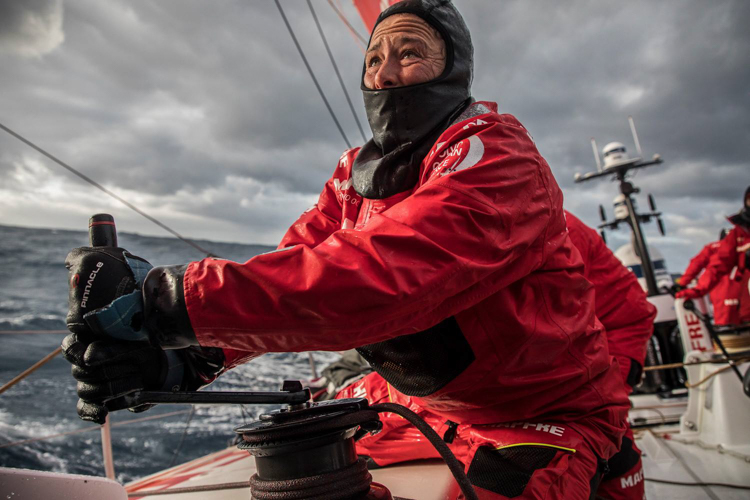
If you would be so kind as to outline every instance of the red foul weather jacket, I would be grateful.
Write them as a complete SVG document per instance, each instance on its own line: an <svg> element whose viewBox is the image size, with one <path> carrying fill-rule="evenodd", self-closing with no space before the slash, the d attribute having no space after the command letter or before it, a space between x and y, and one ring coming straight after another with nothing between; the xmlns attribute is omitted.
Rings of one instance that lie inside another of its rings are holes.
<svg viewBox="0 0 750 500"><path fill-rule="evenodd" d="M595 312L605 329L610 354L617 358L622 378L627 383L632 386L637 384L641 370L631 364L635 362L642 367L645 361L648 340L653 332L653 322L657 313L656 309L648 300L635 275L621 264L596 231L587 226L571 213L566 211L566 218L570 237L583 258L586 278L595 286Z"/></svg>
<svg viewBox="0 0 750 500"><path fill-rule="evenodd" d="M715 323L719 325L739 324L739 299L741 287L736 265L729 273L720 278L718 282L710 291L709 295L713 306ZM718 251L722 241L717 241L707 245L691 260L679 282L684 286L688 286L708 265L712 256Z"/></svg>
<svg viewBox="0 0 750 500"><path fill-rule="evenodd" d="M711 291L717 286L723 277L728 277L739 284L739 301L737 322L750 322L750 262L748 262L748 251L750 251L750 231L741 225L735 223L733 216L728 219L735 224L733 228L725 238L721 240L719 247L711 257L695 288L704 293Z"/></svg>
<svg viewBox="0 0 750 500"><path fill-rule="evenodd" d="M277 251L257 256L243 264L213 258L191 263L184 277L185 298L191 322L200 345L259 352L343 350L364 346L387 359L377 369L397 390L415 396L418 404L454 422L479 424L546 418L561 421L596 418L595 427L617 445L622 434L628 402L620 376L610 359L601 326L594 314L594 288L583 276L582 260L567 234L561 191L525 128L513 116L497 114L495 103L475 103L440 136L420 166L420 178L412 189L385 199L363 199L352 188L351 165L359 149L345 151L316 203L291 226Z"/></svg>

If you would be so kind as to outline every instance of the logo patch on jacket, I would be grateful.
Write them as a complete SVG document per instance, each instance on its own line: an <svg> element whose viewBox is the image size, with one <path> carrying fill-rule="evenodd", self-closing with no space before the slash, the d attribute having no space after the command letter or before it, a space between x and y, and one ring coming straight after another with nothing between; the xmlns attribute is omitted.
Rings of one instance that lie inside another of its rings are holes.
<svg viewBox="0 0 750 500"><path fill-rule="evenodd" d="M434 157L435 160L432 165L432 170L430 177L444 176L454 172L466 169L474 166L483 158L485 150L484 144L478 136L472 136L456 143L448 147Z"/></svg>

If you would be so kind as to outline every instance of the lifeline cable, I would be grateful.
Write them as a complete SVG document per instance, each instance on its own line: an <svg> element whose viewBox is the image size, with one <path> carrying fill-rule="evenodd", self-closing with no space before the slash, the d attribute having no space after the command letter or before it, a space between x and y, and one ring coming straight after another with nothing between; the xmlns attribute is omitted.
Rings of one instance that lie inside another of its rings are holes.
<svg viewBox="0 0 750 500"><path fill-rule="evenodd" d="M696 482L692 483L652 478L645 477L644 480L647 481L672 485L684 486L701 487L720 487L745 490L750 490L750 486L740 485L727 483L715 482Z"/></svg>
<svg viewBox="0 0 750 500"><path fill-rule="evenodd" d="M93 186L114 198L129 208L172 234L180 240L195 248L209 257L215 257L215 255L192 241L184 237L168 226L146 213L118 195L59 159L17 133L0 123L0 128L6 132L37 151Z"/></svg>
<svg viewBox="0 0 750 500"><path fill-rule="evenodd" d="M27 444L35 442L44 441L60 437L93 431L99 430L101 426L97 425L50 435L7 443L0 444L0 448L5 448L23 444ZM176 415L188 413L191 410L181 410L177 411L128 420L111 424L112 428L164 418Z"/></svg>
<svg viewBox="0 0 750 500"><path fill-rule="evenodd" d="M191 405L190 411L186 420L185 426L179 442L176 448L169 466L169 468L173 467L178 457L184 442L190 426L192 418L195 412L195 406Z"/></svg>
<svg viewBox="0 0 750 500"><path fill-rule="evenodd" d="M324 44L330 60L332 64L349 107L351 111L364 142L367 141L365 134L362 127L340 73L337 65L322 28L311 2L311 0L307 0L307 3L311 12L319 33Z"/></svg>
<svg viewBox="0 0 750 500"><path fill-rule="evenodd" d="M29 368L25 370L10 381L3 385L0 389L0 395L6 391L48 362L61 353L62 348L59 347L44 357Z"/></svg>
<svg viewBox="0 0 750 500"><path fill-rule="evenodd" d="M284 12L279 0L275 0L275 2L284 22L291 37L318 91L338 129L349 149L353 147L352 146L345 134L344 131L320 86L305 55Z"/></svg>

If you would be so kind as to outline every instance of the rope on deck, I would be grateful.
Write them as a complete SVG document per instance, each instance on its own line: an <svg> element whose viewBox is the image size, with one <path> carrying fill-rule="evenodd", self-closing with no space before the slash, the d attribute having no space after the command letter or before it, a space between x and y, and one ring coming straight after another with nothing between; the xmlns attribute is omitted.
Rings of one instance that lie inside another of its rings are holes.
<svg viewBox="0 0 750 500"><path fill-rule="evenodd" d="M201 485L189 487L174 488L159 490L152 490L128 492L128 498L138 498L148 496L165 495L169 495L185 493L191 493L215 491L234 489L250 488L249 481L243 481L241 482L222 483L211 485Z"/></svg>

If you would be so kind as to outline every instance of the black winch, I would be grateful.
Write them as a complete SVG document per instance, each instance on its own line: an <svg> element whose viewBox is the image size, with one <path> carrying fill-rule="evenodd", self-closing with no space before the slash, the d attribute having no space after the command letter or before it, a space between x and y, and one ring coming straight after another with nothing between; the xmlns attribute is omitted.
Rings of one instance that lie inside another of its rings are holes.
<svg viewBox="0 0 750 500"><path fill-rule="evenodd" d="M396 413L418 428L437 450L453 474L465 498L471 500L478 498L460 463L436 432L414 412L398 404L382 403L370 406L365 398L356 398L311 402L311 392L298 381L285 381L281 392L161 392L139 391L126 396L133 405L146 404L283 404L287 407L260 416L259 420L235 429L242 439L238 446L255 457L257 473L250 478L251 498L257 500L393 500L386 486L373 482L365 460L356 455L355 441L366 435L379 432L382 426L377 413L383 412Z"/></svg>
<svg viewBox="0 0 750 500"><path fill-rule="evenodd" d="M243 438L238 447L249 452L256 460L257 473L251 479L252 498L259 500L282 498L317 498L340 499L369 498L372 478L367 469L365 461L357 456L354 442L365 434L378 432L382 426L376 411L370 409L367 400L362 398L354 398L294 405L262 415L259 420L234 429ZM299 382L285 382L283 390L292 393L303 389Z"/></svg>

